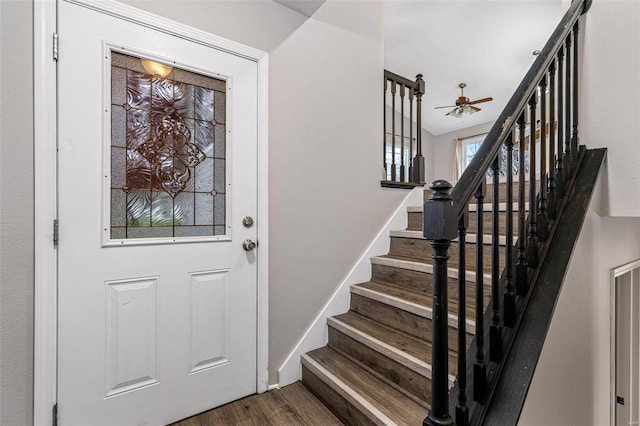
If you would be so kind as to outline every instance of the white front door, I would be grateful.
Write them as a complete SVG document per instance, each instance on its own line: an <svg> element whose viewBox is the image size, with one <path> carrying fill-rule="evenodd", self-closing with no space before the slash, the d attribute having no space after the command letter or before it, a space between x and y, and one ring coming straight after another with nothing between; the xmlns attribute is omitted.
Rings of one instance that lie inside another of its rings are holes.
<svg viewBox="0 0 640 426"><path fill-rule="evenodd" d="M243 250L243 241L257 239L257 225L243 224L243 218L257 215L257 66L256 62L66 1L59 1L59 169L59 279L58 415L60 425L162 425L256 392L257 249Z"/></svg>

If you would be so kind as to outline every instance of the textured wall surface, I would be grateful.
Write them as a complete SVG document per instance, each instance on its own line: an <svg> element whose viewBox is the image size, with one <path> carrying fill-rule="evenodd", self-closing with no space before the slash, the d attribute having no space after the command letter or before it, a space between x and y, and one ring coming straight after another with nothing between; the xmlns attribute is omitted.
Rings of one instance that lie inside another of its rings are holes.
<svg viewBox="0 0 640 426"><path fill-rule="evenodd" d="M604 182L607 194L604 213L613 216L640 217L640 153L638 149L640 138L640 103L624 101L640 97L640 2L630 0L614 1L604 0L594 0L581 29L584 46L580 64L582 70L580 108L580 127L581 143L586 143L591 147L607 147L610 168Z"/></svg>
<svg viewBox="0 0 640 426"><path fill-rule="evenodd" d="M33 120L32 37L32 3L28 1L4 1L0 2L0 113L0 425L26 425L32 423L33 301L34 276L33 271L34 252L33 233L34 207L33 182Z"/></svg>

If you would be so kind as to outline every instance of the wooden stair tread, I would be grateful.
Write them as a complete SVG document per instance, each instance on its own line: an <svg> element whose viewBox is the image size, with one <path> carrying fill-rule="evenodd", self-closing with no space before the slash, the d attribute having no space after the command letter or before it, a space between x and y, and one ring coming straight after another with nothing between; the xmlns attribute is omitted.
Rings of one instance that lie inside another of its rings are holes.
<svg viewBox="0 0 640 426"><path fill-rule="evenodd" d="M418 239L391 237L390 248L390 255L407 260L419 261L429 265L432 265L432 251L431 244L428 240L422 239ZM468 242L465 244L466 258L466 272L475 271L476 267L476 247L482 247L484 255L484 274L491 274L491 266L493 246L489 244L485 244L481 246ZM448 268L458 269L458 242L453 241L449 250ZM504 266L505 260L505 246L499 246L500 252L499 263L501 272Z"/></svg>
<svg viewBox="0 0 640 426"><path fill-rule="evenodd" d="M404 230L390 230L390 238L402 238L424 240L423 231L415 229L408 229ZM466 244L475 245L479 236L471 232L467 232L465 240ZM486 231L483 235L483 245L492 245L492 235ZM504 246L506 243L506 236L499 234L499 245ZM515 244L517 235L514 233L513 244ZM453 243L457 243L457 238L451 242Z"/></svg>
<svg viewBox="0 0 640 426"><path fill-rule="evenodd" d="M360 409L367 411L367 415L374 423L381 424L414 425L421 424L427 413L424 407L364 369L347 357L332 349L325 346L301 356L303 365L322 380L331 383L330 386L342 396Z"/></svg>
<svg viewBox="0 0 640 426"><path fill-rule="evenodd" d="M428 340L415 337L405 333L400 330L394 329L378 322L350 311L333 318L365 334L370 337L394 348L397 350L428 364L431 364L431 344Z"/></svg>
<svg viewBox="0 0 640 426"><path fill-rule="evenodd" d="M354 285L355 287L364 288L377 292L386 294L393 297L405 300L410 303L415 304L429 308L431 307L432 298L431 295L426 294L422 294L387 284L373 281L369 281L367 282L359 283Z"/></svg>
<svg viewBox="0 0 640 426"><path fill-rule="evenodd" d="M411 310L411 312L426 318L432 319L432 296L429 294L423 294L391 285L372 281L356 284L352 287L367 289L404 302L411 305L417 306L423 308L420 310ZM471 293L467 292L466 310L467 322L467 332L471 333L475 333L475 292ZM449 295L448 312L450 325L457 328L458 300L457 293L455 299ZM488 304L490 293L490 288L485 286L484 297L485 304Z"/></svg>

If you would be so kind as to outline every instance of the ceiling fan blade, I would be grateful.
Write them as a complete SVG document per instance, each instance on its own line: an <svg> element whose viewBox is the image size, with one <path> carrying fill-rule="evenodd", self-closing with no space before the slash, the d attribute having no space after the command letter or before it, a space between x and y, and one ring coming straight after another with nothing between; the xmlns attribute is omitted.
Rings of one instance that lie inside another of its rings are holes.
<svg viewBox="0 0 640 426"><path fill-rule="evenodd" d="M447 116L451 116L449 115L456 116L457 116L458 108L459 107L455 107L455 108L446 114L444 115Z"/></svg>
<svg viewBox="0 0 640 426"><path fill-rule="evenodd" d="M492 101L494 99L491 97L486 97L488 98L484 98L472 101L467 104L472 105L480 103Z"/></svg>
<svg viewBox="0 0 640 426"><path fill-rule="evenodd" d="M469 109L470 108L477 112L481 110L481 108L475 107L471 105L469 105Z"/></svg>
<svg viewBox="0 0 640 426"><path fill-rule="evenodd" d="M449 108L454 108L457 106L455 105L452 105L448 106L439 106L434 108L434 109Z"/></svg>

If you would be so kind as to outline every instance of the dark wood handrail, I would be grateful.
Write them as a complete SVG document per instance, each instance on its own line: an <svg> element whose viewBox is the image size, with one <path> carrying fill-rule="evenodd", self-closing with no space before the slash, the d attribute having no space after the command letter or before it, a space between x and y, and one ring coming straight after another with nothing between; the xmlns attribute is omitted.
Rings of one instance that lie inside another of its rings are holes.
<svg viewBox="0 0 640 426"><path fill-rule="evenodd" d="M395 81L397 83L402 84L407 87L412 88L415 90L419 90L419 84L415 81L409 79L387 70L384 70L384 75L387 80Z"/></svg>
<svg viewBox="0 0 640 426"><path fill-rule="evenodd" d="M537 88L541 79L554 59L558 51L563 45L568 34L572 31L572 27L579 17L589 9L593 0L574 0L565 15L556 28L540 53L487 135L484 142L478 150L453 189L451 195L454 203L458 208L458 217L462 216L464 210L482 181L485 177L485 173L491 166L513 125L516 121L532 95Z"/></svg>

